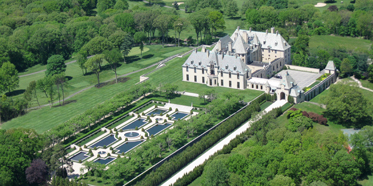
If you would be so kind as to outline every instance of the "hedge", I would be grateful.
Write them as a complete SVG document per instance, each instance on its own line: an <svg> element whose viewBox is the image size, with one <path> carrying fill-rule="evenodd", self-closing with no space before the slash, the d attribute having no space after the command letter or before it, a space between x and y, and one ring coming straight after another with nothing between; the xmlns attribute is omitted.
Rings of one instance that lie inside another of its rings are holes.
<svg viewBox="0 0 373 186"><path fill-rule="evenodd" d="M220 150L215 153L211 156L202 164L196 167L190 172L186 174L182 177L177 180L173 185L174 186L183 186L188 185L194 181L196 179L202 175L205 166L209 160L211 160L217 156L223 154L227 154L229 153L240 144L246 141L248 135L249 137L251 132L250 133L251 128L248 128L246 131L237 136L233 139L226 145ZM278 108L277 108L268 113L269 114L275 114L276 116L277 117L282 114L282 109Z"/></svg>
<svg viewBox="0 0 373 186"><path fill-rule="evenodd" d="M197 142L192 146L187 147L184 151L177 155L176 155L166 162L161 165L154 171L148 174L141 180L136 183L136 185L158 185L173 175L173 174L181 169L200 155L220 140L226 136L235 129L250 118L252 113L260 111L259 101L260 103L263 96L265 100L266 98L264 94L254 101L248 106L240 112L228 119Z"/></svg>

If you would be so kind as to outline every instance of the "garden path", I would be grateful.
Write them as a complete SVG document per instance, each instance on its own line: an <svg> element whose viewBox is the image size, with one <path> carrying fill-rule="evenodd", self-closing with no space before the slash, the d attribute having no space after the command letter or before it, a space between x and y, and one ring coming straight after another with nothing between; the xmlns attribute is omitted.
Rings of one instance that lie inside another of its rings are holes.
<svg viewBox="0 0 373 186"><path fill-rule="evenodd" d="M373 92L373 90L362 86L361 82L353 76L350 77L354 80L354 81L358 83L358 86L362 89L367 90Z"/></svg>
<svg viewBox="0 0 373 186"><path fill-rule="evenodd" d="M237 136L244 132L249 128L250 128L251 124L257 121L262 118L262 116L269 112L271 110L282 106L287 102L283 100L282 100L274 102L274 103L267 108L271 108L260 113L255 117L251 119L222 140L207 151L201 155L196 159L181 170L175 174L165 182L161 185L164 186L168 186L174 184L177 180L178 179L182 177L186 174L192 171L196 167L204 163L211 156L221 149Z"/></svg>

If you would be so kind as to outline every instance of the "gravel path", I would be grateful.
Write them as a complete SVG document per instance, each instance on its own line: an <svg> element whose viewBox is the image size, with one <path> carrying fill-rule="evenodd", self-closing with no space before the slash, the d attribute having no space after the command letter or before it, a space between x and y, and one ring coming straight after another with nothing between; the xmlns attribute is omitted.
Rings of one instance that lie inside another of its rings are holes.
<svg viewBox="0 0 373 186"><path fill-rule="evenodd" d="M358 86L362 89L373 92L373 90L362 86L361 82L353 76L350 77L354 80L354 81L358 83Z"/></svg>

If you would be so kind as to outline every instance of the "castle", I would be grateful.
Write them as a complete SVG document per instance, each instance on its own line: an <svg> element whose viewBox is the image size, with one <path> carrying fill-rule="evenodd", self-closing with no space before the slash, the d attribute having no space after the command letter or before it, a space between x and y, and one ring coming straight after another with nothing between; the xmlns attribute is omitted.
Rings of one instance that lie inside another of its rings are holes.
<svg viewBox="0 0 373 186"><path fill-rule="evenodd" d="M291 65L291 47L281 35L280 33L272 28L270 32L261 32L249 30L241 30L238 26L232 35L223 37L218 41L212 51L207 50L204 46L200 52L195 49L182 66L183 77L183 81L205 84L212 87L218 86L223 87L239 89L250 89L261 90L271 94L276 94L278 100L283 99L288 100L288 96L292 96L296 103L305 100L304 91L298 85L288 72L284 74L278 79L268 79L283 69L285 65ZM335 66L332 61L328 66ZM331 70L334 73L335 68Z"/></svg>

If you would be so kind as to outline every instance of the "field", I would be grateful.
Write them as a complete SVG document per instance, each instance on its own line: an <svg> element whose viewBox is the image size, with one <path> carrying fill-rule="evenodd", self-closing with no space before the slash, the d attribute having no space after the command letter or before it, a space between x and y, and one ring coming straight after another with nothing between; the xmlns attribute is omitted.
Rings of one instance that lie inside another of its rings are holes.
<svg viewBox="0 0 373 186"><path fill-rule="evenodd" d="M153 45L145 47L144 51L148 51L143 53L143 58L141 59L139 55L140 51L137 46L130 52L130 56L126 57L127 64L123 64L117 68L117 72L118 76L134 71L144 68L159 61L178 53L183 53L192 49L185 47L177 48L179 47L166 47L164 48L160 45ZM66 96L70 95L78 91L93 85L97 84L97 79L95 74L89 73L84 75L76 62L71 64L67 65L66 71L66 75L69 79L68 84L68 88L64 90L66 90ZM41 79L45 76L44 72L20 78L20 88L15 92L21 92L25 90L31 81L35 81ZM103 70L100 74L100 82L115 78L115 75L108 64L102 68ZM38 97L41 104L45 104L49 102L44 93L39 92ZM38 106L35 100L31 106L33 107ZM43 66L38 66L39 70L44 70L40 68ZM15 97L23 95L20 94ZM46 68L44 65L44 69Z"/></svg>
<svg viewBox="0 0 373 186"><path fill-rule="evenodd" d="M371 45L371 41L357 38L343 37L339 36L319 35L315 35L310 38L310 44L309 42L310 49L317 48L342 48L347 50L348 51L353 51L358 53L367 52Z"/></svg>
<svg viewBox="0 0 373 186"><path fill-rule="evenodd" d="M237 95L244 96L244 101L248 102L264 92L261 91L251 90L250 89L242 90L233 89L220 87L209 87L203 84L200 84L188 82L183 82L182 80L181 65L184 63L188 56L182 58L178 58L167 63L166 66L151 74L149 76L150 79L147 81L154 85L169 83L178 85L178 90L181 91L191 92L195 93L202 94L207 91L213 89L218 96L227 93L231 93Z"/></svg>

